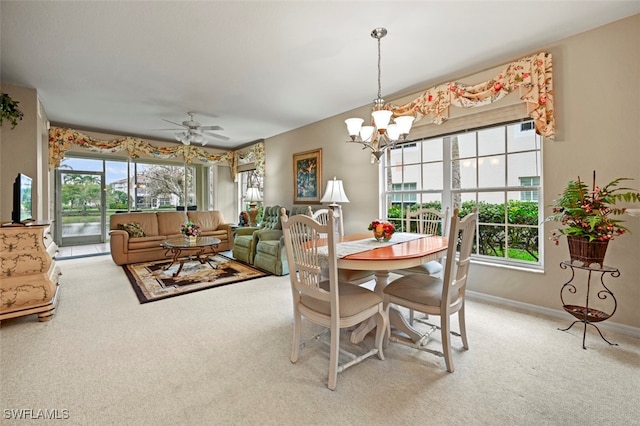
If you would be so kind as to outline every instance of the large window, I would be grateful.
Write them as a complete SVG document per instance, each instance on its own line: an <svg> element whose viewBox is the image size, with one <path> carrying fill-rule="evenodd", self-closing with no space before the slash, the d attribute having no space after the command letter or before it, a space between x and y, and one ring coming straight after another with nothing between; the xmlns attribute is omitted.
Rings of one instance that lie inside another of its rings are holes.
<svg viewBox="0 0 640 426"><path fill-rule="evenodd" d="M444 206L459 207L461 216L470 212L475 205L479 210L479 226L474 250L475 256L491 262L524 265L540 265L540 224L543 219L543 210L539 203L541 167L541 138L525 123L509 123L443 137L427 139L400 146L388 152L384 166L385 196L388 219L395 223L400 229L407 209L415 209L421 206L440 209Z"/></svg>

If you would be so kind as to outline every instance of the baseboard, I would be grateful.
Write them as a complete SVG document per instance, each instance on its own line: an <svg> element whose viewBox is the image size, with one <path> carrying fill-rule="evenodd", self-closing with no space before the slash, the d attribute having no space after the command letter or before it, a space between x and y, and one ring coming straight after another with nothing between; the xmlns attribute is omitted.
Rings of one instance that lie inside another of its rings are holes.
<svg viewBox="0 0 640 426"><path fill-rule="evenodd" d="M472 300L483 301L493 303L539 314L554 318L569 320L573 318L567 312L525 303L508 299L467 290L465 293L468 298ZM614 321L606 321L597 323L599 328L631 337L640 338L640 328L632 327L627 325L615 323Z"/></svg>

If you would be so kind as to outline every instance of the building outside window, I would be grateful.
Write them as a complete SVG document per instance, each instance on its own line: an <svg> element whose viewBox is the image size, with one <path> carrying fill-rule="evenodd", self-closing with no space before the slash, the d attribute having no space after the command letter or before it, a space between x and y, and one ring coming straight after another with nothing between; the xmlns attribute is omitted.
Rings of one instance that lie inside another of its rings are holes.
<svg viewBox="0 0 640 426"><path fill-rule="evenodd" d="M528 123L502 124L447 136L415 141L388 151L382 170L386 189L383 210L387 212L387 217L401 229L407 209L415 209L419 206L435 208L439 210L444 206L459 208L461 217L470 212L475 205L479 207L479 222L474 256L485 261L537 267L541 266L540 224L543 220L543 209L538 202L541 186L541 139Z"/></svg>

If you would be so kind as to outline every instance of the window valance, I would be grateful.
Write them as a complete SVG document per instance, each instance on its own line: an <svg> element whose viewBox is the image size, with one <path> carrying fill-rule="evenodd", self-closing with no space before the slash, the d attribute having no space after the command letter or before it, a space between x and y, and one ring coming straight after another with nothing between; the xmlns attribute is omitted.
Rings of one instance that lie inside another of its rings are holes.
<svg viewBox="0 0 640 426"><path fill-rule="evenodd" d="M110 140L99 140L83 134L76 130L52 126L49 131L49 167L57 168L68 150L74 145L78 146L93 152L104 153L112 153L126 151L131 158L138 158L142 153L156 158L167 159L182 157L187 164L196 160L206 164L224 164L230 167L232 179L236 179L238 164L246 162L254 162L258 173L264 176L264 142L262 141L241 150L230 151L220 154L211 153L199 147L193 146L179 145L168 147L157 146L141 139L130 137L126 137Z"/></svg>
<svg viewBox="0 0 640 426"><path fill-rule="evenodd" d="M387 104L385 108L392 110L395 116L412 115L416 117L416 121L425 118L436 124L442 124L449 116L450 105L462 108L473 108L496 102L515 90L519 90L520 98L526 105L528 115L534 120L536 132L542 136L553 139L555 132L555 125L553 101L552 64L552 54L541 52L534 55L522 58L506 65L504 69L496 76L486 81L473 85L466 85L456 82L447 82L428 89L417 98L404 105Z"/></svg>

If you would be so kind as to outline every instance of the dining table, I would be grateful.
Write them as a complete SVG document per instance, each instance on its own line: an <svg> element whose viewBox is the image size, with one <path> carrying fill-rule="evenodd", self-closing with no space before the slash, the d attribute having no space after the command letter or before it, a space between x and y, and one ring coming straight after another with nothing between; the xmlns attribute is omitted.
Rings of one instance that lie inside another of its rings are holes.
<svg viewBox="0 0 640 426"><path fill-rule="evenodd" d="M375 271L376 282L374 291L383 297L383 289L389 283L389 271L418 266L429 261L437 260L443 257L448 247L448 238L436 235L430 235L407 233L395 233L389 242L377 242L370 232L337 236L336 252L338 268L357 270ZM414 342L418 342L422 337L408 322L402 313L394 305L389 308L389 320L391 327L403 332ZM375 328L376 324L375 320L370 319L362 324L353 331L350 339L352 343L360 343L369 332Z"/></svg>

